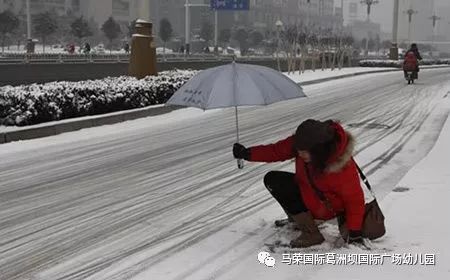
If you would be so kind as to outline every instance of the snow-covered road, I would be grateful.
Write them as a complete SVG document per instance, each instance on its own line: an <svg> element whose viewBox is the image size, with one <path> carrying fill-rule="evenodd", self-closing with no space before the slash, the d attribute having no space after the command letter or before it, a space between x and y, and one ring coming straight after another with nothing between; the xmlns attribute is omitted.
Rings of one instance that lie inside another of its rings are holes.
<svg viewBox="0 0 450 280"><path fill-rule="evenodd" d="M293 170L290 162L268 165L247 163L245 170L238 171L230 149L235 140L235 121L233 108L203 112L196 109L183 109L169 114L35 140L0 145L0 279L161 279L208 279L224 277L243 255L253 255L269 236L273 234L272 219L283 215L262 185L263 174L272 169ZM301 121L307 118L338 119L357 136L357 159L369 177L379 197L385 196L410 168L429 151L435 141L449 111L438 106L450 87L450 69L420 71L420 80L413 86L406 85L400 72L367 75L303 87L310 98L279 103L266 107L248 107L239 110L241 143L248 145L267 143L290 135Z"/></svg>

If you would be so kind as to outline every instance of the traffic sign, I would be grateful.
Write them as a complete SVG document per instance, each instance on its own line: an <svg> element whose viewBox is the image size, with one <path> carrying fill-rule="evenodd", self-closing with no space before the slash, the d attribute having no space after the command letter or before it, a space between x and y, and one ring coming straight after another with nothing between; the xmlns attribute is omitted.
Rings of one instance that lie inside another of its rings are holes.
<svg viewBox="0 0 450 280"><path fill-rule="evenodd" d="M211 9L218 10L249 10L249 1L251 0L211 0L210 5Z"/></svg>

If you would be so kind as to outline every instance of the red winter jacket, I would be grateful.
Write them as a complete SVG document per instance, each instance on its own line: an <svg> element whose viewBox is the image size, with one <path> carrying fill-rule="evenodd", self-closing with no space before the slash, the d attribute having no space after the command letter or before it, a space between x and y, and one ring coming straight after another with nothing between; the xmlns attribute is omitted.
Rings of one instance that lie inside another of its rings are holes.
<svg viewBox="0 0 450 280"><path fill-rule="evenodd" d="M414 51L410 50L405 55L404 61L403 64L403 70L406 71L413 71L417 70L418 66L418 60Z"/></svg>
<svg viewBox="0 0 450 280"><path fill-rule="evenodd" d="M289 137L276 143L268 145L263 145L251 147L251 156L250 161L259 162L273 162L289 160L295 158L296 170L296 174L295 178L298 184L305 205L316 219L328 220L336 216L336 214L344 212L346 217L347 226L349 230L361 230L365 207L365 203L363 191L361 187L358 171L352 157L354 145L354 140L350 133L346 132L341 125L337 123L332 124L339 136L339 140L336 144L336 152L330 158L327 166L324 172L320 173L309 166L311 175L317 188L322 191L332 207L332 210L327 208L325 204L321 201L309 183L305 168L305 163L297 154L293 147L294 141L294 136Z"/></svg>

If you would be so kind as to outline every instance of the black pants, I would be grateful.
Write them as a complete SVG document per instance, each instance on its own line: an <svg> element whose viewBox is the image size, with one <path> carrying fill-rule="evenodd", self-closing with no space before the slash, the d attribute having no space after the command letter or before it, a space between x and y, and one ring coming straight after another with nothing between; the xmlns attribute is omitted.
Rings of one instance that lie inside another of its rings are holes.
<svg viewBox="0 0 450 280"><path fill-rule="evenodd" d="M287 172L277 171L270 171L265 175L264 180L264 184L271 194L278 202L281 206L288 214L295 215L304 212L308 211L305 205L301 196L299 188L295 180L295 174Z"/></svg>

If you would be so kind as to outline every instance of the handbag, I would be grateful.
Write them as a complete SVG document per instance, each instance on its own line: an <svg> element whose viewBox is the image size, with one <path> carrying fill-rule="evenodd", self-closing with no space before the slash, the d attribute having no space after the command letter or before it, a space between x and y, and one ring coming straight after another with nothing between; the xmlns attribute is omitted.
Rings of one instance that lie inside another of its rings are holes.
<svg viewBox="0 0 450 280"><path fill-rule="evenodd" d="M381 237L385 234L386 230L384 222L385 218L377 201L376 198L365 205L365 211L363 219L362 230L362 236L371 240L373 240ZM322 191L319 190L312 179L309 170L305 163L305 168L309 182L311 186L320 199L326 206L328 208L332 210L331 204L325 196ZM340 233L344 240L347 240L348 236L348 229L346 225L345 217L345 213L336 214ZM361 169L355 161L354 162L357 168L360 176L365 185L369 190L375 198L375 196L371 186L367 178Z"/></svg>

